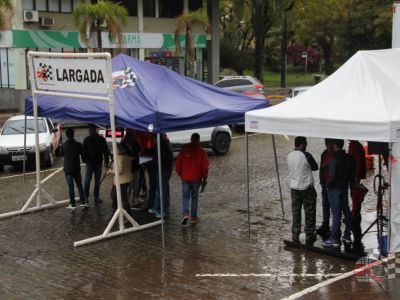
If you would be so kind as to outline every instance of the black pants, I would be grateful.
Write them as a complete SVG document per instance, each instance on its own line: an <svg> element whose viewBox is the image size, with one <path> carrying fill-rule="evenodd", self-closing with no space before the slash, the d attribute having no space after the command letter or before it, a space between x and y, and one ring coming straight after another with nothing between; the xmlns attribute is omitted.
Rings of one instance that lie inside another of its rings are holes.
<svg viewBox="0 0 400 300"><path fill-rule="evenodd" d="M352 230L354 241L354 242L358 243L361 242L362 238L362 231L361 224L362 220L361 213L361 209L362 205L360 205L358 209L352 208ZM352 192L354 185L355 184L351 184L350 187L350 193Z"/></svg>
<svg viewBox="0 0 400 300"><path fill-rule="evenodd" d="M146 205L146 208L151 208L153 207L156 196L157 188L157 167L152 160L150 163L146 164L146 170L148 171L149 179L149 184L148 197Z"/></svg>
<svg viewBox="0 0 400 300"><path fill-rule="evenodd" d="M125 183L120 185L121 187L121 197L123 208L128 212L126 213L131 214L131 211L128 199L128 191L129 183ZM117 203L117 198L116 187L114 184L111 191L112 207L114 212L115 212L118 206Z"/></svg>

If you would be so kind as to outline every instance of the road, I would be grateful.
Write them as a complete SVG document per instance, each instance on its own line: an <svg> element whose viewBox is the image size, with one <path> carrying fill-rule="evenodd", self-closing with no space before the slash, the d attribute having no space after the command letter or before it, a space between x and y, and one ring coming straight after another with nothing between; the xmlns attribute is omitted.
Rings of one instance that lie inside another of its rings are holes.
<svg viewBox="0 0 400 300"><path fill-rule="evenodd" d="M101 187L102 204L96 206L92 204L88 210L71 211L61 208L14 217L0 221L0 267L0 299L238 299L280 299L352 270L354 266L352 262L305 251L285 249L283 239L290 238L290 206L286 157L294 142L277 136L278 161L280 165L286 215L283 220L279 199L271 139L269 135L255 135L250 138L251 216L251 233L249 238L247 230L244 139L240 137L233 140L230 152L224 156L215 156L210 151L210 168L209 183L199 202L199 216L202 221L195 226L181 227L181 186L175 173L171 180L171 216L166 225L166 245L163 252L161 245L161 228L157 227L74 249L72 242L100 234L104 230L111 215L111 204L109 197L111 183L108 178ZM19 209L33 189L35 175L28 175L24 186L19 172L9 169L0 175L0 213ZM329 294L324 294L327 288L307 294L300 299L340 299L351 299L356 295L377 290L375 282L366 283L362 288L353 276L346 281L351 287L344 290L345 285L338 281L332 285ZM67 191L63 174L59 173L44 185L46 190L58 200L67 199ZM318 159L324 143L317 138L309 141L309 150ZM374 211L374 199L370 192L364 208L366 214ZM373 247L376 239L375 232L367 235L367 242ZM320 202L318 201L318 223L322 220ZM82 128L77 135L78 140L82 139L86 131ZM366 217L364 226L368 225L372 217ZM59 157L56 162L56 168L63 163ZM372 176L367 181L371 184Z"/></svg>

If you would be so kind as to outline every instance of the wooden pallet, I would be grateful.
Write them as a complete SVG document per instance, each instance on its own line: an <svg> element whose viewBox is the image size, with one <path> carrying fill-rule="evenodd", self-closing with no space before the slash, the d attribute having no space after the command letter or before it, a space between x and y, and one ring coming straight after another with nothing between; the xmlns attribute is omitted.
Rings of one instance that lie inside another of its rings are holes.
<svg viewBox="0 0 400 300"><path fill-rule="evenodd" d="M284 243L287 247L292 248L303 249L312 252L328 255L336 257L353 261L358 261L358 260L366 255L365 253L359 253L348 251L349 252L343 251L342 247L339 249L335 249L319 247L318 244L313 246L309 246L304 244L300 242L300 243L289 240L284 240Z"/></svg>

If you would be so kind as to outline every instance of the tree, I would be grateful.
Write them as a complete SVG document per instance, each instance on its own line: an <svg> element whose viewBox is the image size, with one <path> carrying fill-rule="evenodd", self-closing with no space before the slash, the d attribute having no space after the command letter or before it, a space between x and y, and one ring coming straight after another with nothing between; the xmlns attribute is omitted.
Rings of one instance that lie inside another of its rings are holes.
<svg viewBox="0 0 400 300"><path fill-rule="evenodd" d="M207 13L204 9L200 9L195 11L184 13L178 17L177 16L176 22L175 37L176 55L179 56L181 51L180 39L179 36L182 31L185 31L185 69L186 75L191 75L196 72L192 72L192 68L194 65L195 58L195 54L193 36L192 29L195 25L199 25L204 26L207 31L209 25Z"/></svg>
<svg viewBox="0 0 400 300"><path fill-rule="evenodd" d="M220 52L221 50L220 64L221 68L231 68L241 75L242 75L245 69L247 69L254 64L253 46L254 40L254 32L252 26L252 16L251 5L246 1L230 1L226 0L220 2L220 19L221 29Z"/></svg>
<svg viewBox="0 0 400 300"><path fill-rule="evenodd" d="M79 29L82 41L89 47L90 33L95 32L97 35L98 48L102 50L101 33L103 30L107 31L109 39L116 40L121 47L123 41L122 36L122 30L121 26L126 24L128 13L127 9L119 4L111 2L107 0L98 0L98 2L93 4L91 3L81 3L74 8L73 14L74 20Z"/></svg>
<svg viewBox="0 0 400 300"><path fill-rule="evenodd" d="M337 49L339 39L345 30L347 13L352 0L327 0L323 1L317 0L296 0L294 9L295 17L295 25L297 38L306 45L309 45L315 42L319 45L323 53L325 68L325 73L328 75L334 71L334 64L333 60L334 54Z"/></svg>
<svg viewBox="0 0 400 300"><path fill-rule="evenodd" d="M5 23L5 19L6 17L4 16L5 10L9 10L10 11L13 9L12 0L0 0L0 29L4 29Z"/></svg>

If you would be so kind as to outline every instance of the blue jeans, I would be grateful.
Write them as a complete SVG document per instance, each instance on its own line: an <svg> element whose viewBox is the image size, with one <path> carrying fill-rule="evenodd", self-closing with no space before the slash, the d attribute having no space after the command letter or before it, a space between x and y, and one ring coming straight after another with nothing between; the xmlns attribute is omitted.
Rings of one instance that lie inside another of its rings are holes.
<svg viewBox="0 0 400 300"><path fill-rule="evenodd" d="M163 198L163 204L164 214L169 214L170 198L170 190L169 181L172 175L172 171L165 171L167 172L162 172L162 178ZM160 199L159 180L159 176L157 176L157 188L155 200L153 204L153 209L157 211L159 214L161 211Z"/></svg>
<svg viewBox="0 0 400 300"><path fill-rule="evenodd" d="M78 173L73 175L65 174L65 178L66 178L68 188L70 200L70 204L75 207L75 199L74 184L74 180L77 186L80 198L81 205L85 203L85 197L83 189L81 175L82 174Z"/></svg>
<svg viewBox="0 0 400 300"><path fill-rule="evenodd" d="M85 179L84 191L87 198L89 195L91 179L92 179L92 175L94 172L94 198L96 199L99 197L100 183L102 172L102 165L101 163L99 164L87 164L86 166Z"/></svg>
<svg viewBox="0 0 400 300"><path fill-rule="evenodd" d="M182 181L182 191L183 195L182 208L183 214L189 214L189 204L190 198L192 199L191 208L191 216L192 218L197 217L198 199L198 194L201 183L199 182L192 182Z"/></svg>
<svg viewBox="0 0 400 300"><path fill-rule="evenodd" d="M322 207L323 221L321 227L325 229L329 229L330 217L330 207L328 197L327 189L325 185L321 185L322 191Z"/></svg>
<svg viewBox="0 0 400 300"><path fill-rule="evenodd" d="M341 215L342 210L343 211L345 220L345 231L343 236L346 238L350 238L351 230L351 215L348 203L348 186L341 188L328 188L327 192L332 215L332 223L331 234L330 238L336 241L340 240Z"/></svg>

